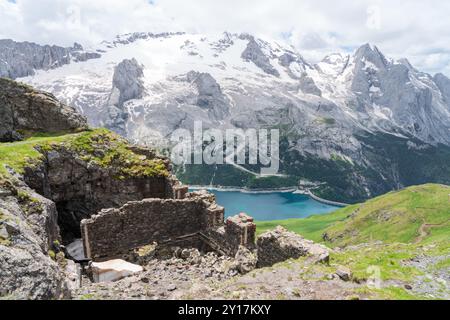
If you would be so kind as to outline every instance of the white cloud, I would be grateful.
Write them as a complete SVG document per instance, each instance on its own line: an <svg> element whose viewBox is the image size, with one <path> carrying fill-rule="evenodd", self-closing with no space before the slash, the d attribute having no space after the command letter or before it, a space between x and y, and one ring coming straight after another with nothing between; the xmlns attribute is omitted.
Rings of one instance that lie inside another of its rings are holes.
<svg viewBox="0 0 450 320"><path fill-rule="evenodd" d="M417 0L342 0L338 2L329 0L195 0L94 0L16 0L16 4L8 0L0 0L0 38L8 38L63 45L68 45L76 41L85 44L94 44L119 34L137 31L184 31L197 33L246 32L286 41L297 47L307 59L317 60L327 53L335 51L350 51L362 44L368 42L375 44L390 57L408 57L414 65L420 69L431 72L445 71L449 75L450 67L450 20L450 1L432 0L427 1Z"/></svg>

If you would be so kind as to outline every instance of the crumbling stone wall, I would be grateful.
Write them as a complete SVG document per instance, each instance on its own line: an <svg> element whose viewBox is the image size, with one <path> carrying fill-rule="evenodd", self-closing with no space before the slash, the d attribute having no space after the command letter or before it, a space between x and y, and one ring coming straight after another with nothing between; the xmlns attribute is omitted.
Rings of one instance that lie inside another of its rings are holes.
<svg viewBox="0 0 450 320"><path fill-rule="evenodd" d="M213 243L217 245L223 252L230 256L234 257L238 251L240 246L246 247L251 250L255 248L255 243L256 225L254 222L253 218L243 213L233 217L230 217L226 220L225 225L219 228L209 230L205 237Z"/></svg>
<svg viewBox="0 0 450 320"><path fill-rule="evenodd" d="M275 230L269 231L259 236L257 240L257 247L258 257L257 266L261 268L271 266L277 263L285 261L289 259L296 259L307 256L317 262L328 262L329 258L329 251L326 247L305 239L296 233L290 232L279 225Z"/></svg>
<svg viewBox="0 0 450 320"><path fill-rule="evenodd" d="M213 205L199 197L178 200L174 199L145 199L141 201L130 202L120 208L103 210L98 214L82 221L81 230L86 256L93 259L108 257L112 257L126 253L131 250L154 242L163 243L188 235L193 235L221 226L216 224L217 215L221 215L223 223L223 208Z"/></svg>

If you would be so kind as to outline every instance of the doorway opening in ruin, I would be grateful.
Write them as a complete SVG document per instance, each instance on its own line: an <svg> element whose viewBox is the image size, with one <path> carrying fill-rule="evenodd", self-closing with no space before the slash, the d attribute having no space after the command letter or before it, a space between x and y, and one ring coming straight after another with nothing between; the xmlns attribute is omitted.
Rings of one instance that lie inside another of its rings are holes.
<svg viewBox="0 0 450 320"><path fill-rule="evenodd" d="M93 207L89 203L86 199L80 199L76 200L72 199L73 200L65 200L57 202L56 203L58 214L58 223L60 230L60 235L62 239L62 244L67 245L71 243L77 239L81 239L81 231L80 226L82 220L88 218L97 213Z"/></svg>

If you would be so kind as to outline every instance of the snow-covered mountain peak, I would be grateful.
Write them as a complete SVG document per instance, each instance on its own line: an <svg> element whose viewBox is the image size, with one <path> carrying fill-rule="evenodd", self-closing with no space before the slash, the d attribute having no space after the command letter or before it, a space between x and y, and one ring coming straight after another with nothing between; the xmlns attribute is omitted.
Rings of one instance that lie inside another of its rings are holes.
<svg viewBox="0 0 450 320"><path fill-rule="evenodd" d="M215 126L259 127L262 120L275 124L277 120L271 115L269 120L255 112L274 112L285 108L295 110L300 124L297 129L309 131L314 122L324 118L336 119L333 126L339 127L342 133L361 129L394 132L402 130L427 142L445 142L450 144L450 118L448 114L450 97L447 80L439 76L435 78L415 70L410 64L403 61L395 62L386 58L377 47L367 44L362 46L353 54L331 54L315 65L309 64L298 51L283 43L269 39L262 39L246 33L239 34L226 32L218 35L189 34L180 32L155 34L141 32L121 35L96 47L98 58L63 65L50 70L37 70L35 74L21 80L51 92L88 115L93 125L103 125L119 115L120 131L134 138L140 135L166 135L179 126L187 126L197 117ZM128 66L127 61L133 61L133 65L138 66L139 76L133 83L138 83L143 93L130 100L114 104L119 111L108 105L114 87L113 78L118 71L135 69L130 67L116 69L119 65ZM213 95L204 94L204 88L216 88ZM76 45L72 51L82 50L82 46ZM281 121L298 121L291 119L277 119ZM171 120L163 120L165 113Z"/></svg>
<svg viewBox="0 0 450 320"><path fill-rule="evenodd" d="M334 53L324 57L322 61L316 64L317 69L321 72L328 75L335 76L342 74L342 73L348 65L350 61L350 55L341 53Z"/></svg>
<svg viewBox="0 0 450 320"><path fill-rule="evenodd" d="M385 154L378 154L380 144L394 140L408 142L406 154L441 144L450 146L450 79L440 74L433 77L416 69L406 60L395 61L387 58L376 46L363 45L352 54L331 54L315 65L308 63L297 50L284 43L247 34L226 33L215 35L176 33L140 33L121 35L102 43L92 50L85 50L79 43L70 48L56 48L14 43L14 49L0 49L0 74L11 78L11 66L28 66L25 73L17 73L21 81L50 92L86 115L92 126L105 126L137 142L166 147L172 132L179 128L192 129L195 121L202 121L204 128L281 128L286 150L294 158L285 160L297 174L304 172L297 165L298 159L314 159L325 165L326 169L334 168L335 159L346 159L350 164L366 168L391 165ZM393 183L398 183L398 170L394 167L383 170L383 175L364 192L384 183L386 177ZM377 154L369 160L367 152ZM370 174L363 179L375 179Z"/></svg>

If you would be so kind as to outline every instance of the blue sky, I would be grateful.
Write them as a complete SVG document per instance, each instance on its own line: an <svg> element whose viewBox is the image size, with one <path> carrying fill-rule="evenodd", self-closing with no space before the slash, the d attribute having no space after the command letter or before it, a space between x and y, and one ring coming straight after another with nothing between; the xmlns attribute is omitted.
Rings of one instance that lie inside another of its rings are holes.
<svg viewBox="0 0 450 320"><path fill-rule="evenodd" d="M259 36L272 38L292 44L311 62L315 62L327 54L335 51L348 52L367 42L377 45L387 55L395 58L406 57L419 69L432 73L441 72L450 75L450 1L434 0L342 0L338 2L329 0L229 0L225 1L213 0L63 0L0 0L0 38L10 38L21 41L26 40L46 44L70 45L75 41L88 45L94 45L102 40L109 39L118 34L137 31L183 31L197 33L248 32Z"/></svg>

